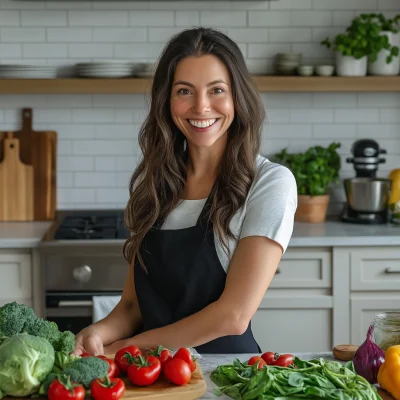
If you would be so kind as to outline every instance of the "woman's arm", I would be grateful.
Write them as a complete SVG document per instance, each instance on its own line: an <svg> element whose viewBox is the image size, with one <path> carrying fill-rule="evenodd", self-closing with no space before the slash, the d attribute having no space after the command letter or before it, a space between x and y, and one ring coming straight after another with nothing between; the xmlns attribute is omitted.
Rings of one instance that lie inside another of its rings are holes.
<svg viewBox="0 0 400 400"><path fill-rule="evenodd" d="M227 276L225 288L219 300L209 305L202 310L188 317L167 326L142 333L131 338L113 343L105 348L105 353L114 353L120 348L133 344L143 349L160 344L168 348L191 347L200 345L222 336L231 335L238 335L244 333L252 317L258 308L279 264L283 251L282 247L276 242L265 237L251 236L240 240L231 261Z"/></svg>
<svg viewBox="0 0 400 400"><path fill-rule="evenodd" d="M77 335L75 348L73 354L79 355L83 352L88 352L92 354L103 354L103 346L120 340L129 337L133 336L140 326L142 320L135 290L134 283L133 265L130 265L127 274L121 299L108 316L84 329Z"/></svg>

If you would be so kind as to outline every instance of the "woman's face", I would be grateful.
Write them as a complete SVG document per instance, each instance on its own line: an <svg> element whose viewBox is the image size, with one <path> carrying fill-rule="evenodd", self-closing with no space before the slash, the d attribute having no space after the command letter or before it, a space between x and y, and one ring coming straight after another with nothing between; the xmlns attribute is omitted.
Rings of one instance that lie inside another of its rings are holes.
<svg viewBox="0 0 400 400"><path fill-rule="evenodd" d="M234 106L232 96L230 77L227 68L218 58L212 55L205 55L198 57L188 57L181 60L177 65L172 86L170 103L172 118L174 122L187 139L189 146L223 148L226 143L228 129L234 119Z"/></svg>

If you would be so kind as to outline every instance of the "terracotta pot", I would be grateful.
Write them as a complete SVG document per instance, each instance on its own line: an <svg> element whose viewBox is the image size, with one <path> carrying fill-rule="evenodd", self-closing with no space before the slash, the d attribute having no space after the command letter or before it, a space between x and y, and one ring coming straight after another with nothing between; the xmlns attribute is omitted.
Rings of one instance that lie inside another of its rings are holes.
<svg viewBox="0 0 400 400"><path fill-rule="evenodd" d="M304 195L298 195L298 204L297 209L295 215L295 221L316 223L324 221L326 216L329 199L329 195L312 196Z"/></svg>

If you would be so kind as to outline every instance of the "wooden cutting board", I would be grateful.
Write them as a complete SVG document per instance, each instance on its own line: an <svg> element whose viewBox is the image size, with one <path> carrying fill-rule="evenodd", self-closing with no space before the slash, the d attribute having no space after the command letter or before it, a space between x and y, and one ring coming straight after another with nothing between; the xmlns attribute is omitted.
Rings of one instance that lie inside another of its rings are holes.
<svg viewBox="0 0 400 400"><path fill-rule="evenodd" d="M9 132L3 142L3 151L4 155L3 160L0 164L0 220L9 221L26 221L33 220L34 213L33 206L34 174L33 167L22 163L20 159L20 143L18 139L13 137L13 133Z"/></svg>
<svg viewBox="0 0 400 400"><path fill-rule="evenodd" d="M199 364L196 362L196 369L192 374L190 382L182 386L177 386L167 381L164 377L160 377L155 383L147 387L136 387L125 377L121 378L125 381L126 389L123 399L150 400L192 400L197 399L204 395L206 391L206 384L203 378ZM7 396L2 399L5 400L25 400L29 397L21 398Z"/></svg>
<svg viewBox="0 0 400 400"><path fill-rule="evenodd" d="M34 131L32 127L33 114L31 108L24 108L22 111L22 125L21 130L13 132L14 136L20 140L20 157L22 162L28 165L32 165L34 170L34 220L54 220L56 211L56 201L57 181L56 177L57 135L56 131ZM3 149L2 142L6 136L6 132L0 132L0 163L3 158Z"/></svg>

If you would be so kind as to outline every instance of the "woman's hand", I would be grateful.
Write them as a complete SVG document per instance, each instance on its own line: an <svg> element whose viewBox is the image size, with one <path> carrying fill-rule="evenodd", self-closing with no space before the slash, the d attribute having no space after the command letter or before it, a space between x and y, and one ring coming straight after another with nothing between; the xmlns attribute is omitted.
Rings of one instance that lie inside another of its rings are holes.
<svg viewBox="0 0 400 400"><path fill-rule="evenodd" d="M90 325L82 330L76 337L76 342L74 351L71 353L74 355L80 355L83 353L87 353L95 355L103 355L104 353L103 343L102 339L95 326L96 325Z"/></svg>
<svg viewBox="0 0 400 400"><path fill-rule="evenodd" d="M124 347L126 347L132 344L133 343L128 343L128 341L126 340L119 340L106 346L104 346L104 354L110 355L114 355L118 350Z"/></svg>

